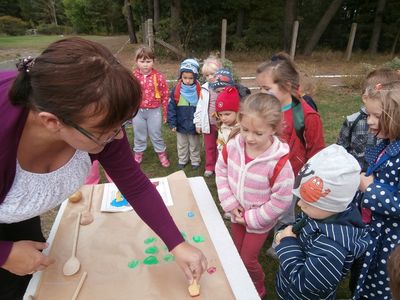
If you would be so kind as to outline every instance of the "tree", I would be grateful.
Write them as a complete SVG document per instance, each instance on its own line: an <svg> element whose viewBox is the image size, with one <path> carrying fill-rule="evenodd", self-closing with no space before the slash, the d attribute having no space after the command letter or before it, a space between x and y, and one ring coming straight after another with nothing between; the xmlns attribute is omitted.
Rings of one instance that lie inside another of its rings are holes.
<svg viewBox="0 0 400 300"><path fill-rule="evenodd" d="M315 47L317 45L320 38L326 29L332 19L340 7L343 1L344 0L333 0L315 28L313 32L304 49L304 55L311 55L311 54Z"/></svg>
<svg viewBox="0 0 400 300"><path fill-rule="evenodd" d="M136 33L135 32L134 21L132 13L132 9L131 4L129 0L124 0L124 4L123 13L124 14L127 21L128 30L129 36L129 40L131 44L137 43Z"/></svg>
<svg viewBox="0 0 400 300"><path fill-rule="evenodd" d="M377 52L379 39L382 28L383 18L383 13L385 8L386 2L386 0L378 0L377 10L376 11L374 23L373 30L371 37L368 51L372 54L374 54Z"/></svg>
<svg viewBox="0 0 400 300"><path fill-rule="evenodd" d="M284 16L285 16L284 20L283 43L283 47L286 52L289 52L291 44L291 39L293 24L297 17L297 10L298 0L287 0L285 1Z"/></svg>
<svg viewBox="0 0 400 300"><path fill-rule="evenodd" d="M179 33L180 26L181 6L181 0L171 0L171 6L170 10L171 10L170 31L170 40L173 45L180 47L181 43Z"/></svg>
<svg viewBox="0 0 400 300"><path fill-rule="evenodd" d="M154 8L154 26L157 31L159 29L160 13L160 4L159 0L154 0L153 6Z"/></svg>

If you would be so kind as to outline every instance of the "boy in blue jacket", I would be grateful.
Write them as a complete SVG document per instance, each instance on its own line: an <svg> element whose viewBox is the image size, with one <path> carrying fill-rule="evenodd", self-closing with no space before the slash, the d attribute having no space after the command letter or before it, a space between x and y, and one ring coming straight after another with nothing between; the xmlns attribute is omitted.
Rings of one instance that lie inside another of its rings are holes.
<svg viewBox="0 0 400 300"><path fill-rule="evenodd" d="M351 203L360 183L360 167L356 159L352 156L341 146L331 145L314 155L304 166L299 173L296 179L293 193L300 198L298 205L302 210L295 223L278 232L275 237L276 249L280 264L276 285L277 293L280 299L335 299L336 291L340 281L348 274L355 259L361 257L367 248L370 238L362 221L360 213Z"/></svg>
<svg viewBox="0 0 400 300"><path fill-rule="evenodd" d="M200 142L200 135L197 134L193 120L200 94L201 88L199 81L197 80L199 72L199 63L194 59L185 59L180 66L180 76L177 85L172 89L168 106L167 121L170 129L177 134L178 168L183 169L190 159L191 164L193 169L198 169L201 161L200 152L201 145Z"/></svg>

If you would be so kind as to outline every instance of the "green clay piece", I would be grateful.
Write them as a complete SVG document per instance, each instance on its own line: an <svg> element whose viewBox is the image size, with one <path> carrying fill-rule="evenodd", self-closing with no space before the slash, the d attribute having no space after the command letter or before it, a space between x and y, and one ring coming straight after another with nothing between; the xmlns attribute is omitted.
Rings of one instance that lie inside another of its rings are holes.
<svg viewBox="0 0 400 300"><path fill-rule="evenodd" d="M176 260L175 259L173 255L171 254L167 254L164 258L163 257L164 261L169 262Z"/></svg>
<svg viewBox="0 0 400 300"><path fill-rule="evenodd" d="M148 247L145 251L146 254L155 254L159 252L157 247L155 246L150 246L152 247Z"/></svg>
<svg viewBox="0 0 400 300"><path fill-rule="evenodd" d="M182 231L181 233L185 241L187 240L187 236L185 232Z"/></svg>
<svg viewBox="0 0 400 300"><path fill-rule="evenodd" d="M138 260L132 260L132 261L128 263L128 267L132 269L136 268L140 263Z"/></svg>
<svg viewBox="0 0 400 300"><path fill-rule="evenodd" d="M144 240L145 245L146 244L149 244L157 240L156 239L155 237L150 237L152 238L148 238Z"/></svg>
<svg viewBox="0 0 400 300"><path fill-rule="evenodd" d="M192 238L195 243L200 243L205 241L205 238L203 236L199 235L194 235L196 236L192 236L194 237Z"/></svg>
<svg viewBox="0 0 400 300"><path fill-rule="evenodd" d="M144 261L142 262L147 265L151 265L158 264L158 259L154 256L150 256L146 257Z"/></svg>

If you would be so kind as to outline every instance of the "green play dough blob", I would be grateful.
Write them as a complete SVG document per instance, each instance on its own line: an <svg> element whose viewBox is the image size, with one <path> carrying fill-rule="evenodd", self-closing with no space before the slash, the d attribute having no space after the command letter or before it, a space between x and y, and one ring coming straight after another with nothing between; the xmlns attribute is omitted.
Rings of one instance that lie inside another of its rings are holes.
<svg viewBox="0 0 400 300"><path fill-rule="evenodd" d="M138 260L132 260L132 261L128 263L128 267L133 269L137 267L140 263Z"/></svg>
<svg viewBox="0 0 400 300"><path fill-rule="evenodd" d="M147 244L149 244L157 240L156 239L155 237L153 237L145 239L144 243Z"/></svg>
<svg viewBox="0 0 400 300"><path fill-rule="evenodd" d="M147 265L151 265L158 264L158 259L154 256L150 256L146 257L144 261L142 262Z"/></svg>
<svg viewBox="0 0 400 300"><path fill-rule="evenodd" d="M164 261L169 262L176 260L175 259L173 255L171 254L167 254L164 258L163 257Z"/></svg>
<svg viewBox="0 0 400 300"><path fill-rule="evenodd" d="M200 243L205 241L205 238L203 236L199 235L194 235L196 236L192 236L194 237L192 238L195 243Z"/></svg>
<svg viewBox="0 0 400 300"><path fill-rule="evenodd" d="M151 246L153 247L148 247L145 251L146 254L155 254L159 252L157 247L155 246Z"/></svg>

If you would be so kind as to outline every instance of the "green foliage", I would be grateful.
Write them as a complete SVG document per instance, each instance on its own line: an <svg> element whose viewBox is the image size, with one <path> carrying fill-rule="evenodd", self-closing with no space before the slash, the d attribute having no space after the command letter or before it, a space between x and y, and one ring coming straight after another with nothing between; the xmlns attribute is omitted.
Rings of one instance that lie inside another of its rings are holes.
<svg viewBox="0 0 400 300"><path fill-rule="evenodd" d="M55 35L55 34L59 35L63 34L66 35L71 34L74 32L72 27L60 25L52 24L42 24L37 27L37 29L38 33L42 34Z"/></svg>
<svg viewBox="0 0 400 300"><path fill-rule="evenodd" d="M114 1L110 0L63 0L66 15L75 29L79 33L92 33L96 34L103 33L110 34L127 31L126 27L126 23L122 12L123 0Z"/></svg>
<svg viewBox="0 0 400 300"><path fill-rule="evenodd" d="M384 64L385 67L395 70L400 70L400 58L398 57L393 58L391 61L390 61Z"/></svg>
<svg viewBox="0 0 400 300"><path fill-rule="evenodd" d="M16 36L25 34L26 29L28 28L28 24L22 20L18 18L10 16L3 16L1 17L0 18L0 33Z"/></svg>

